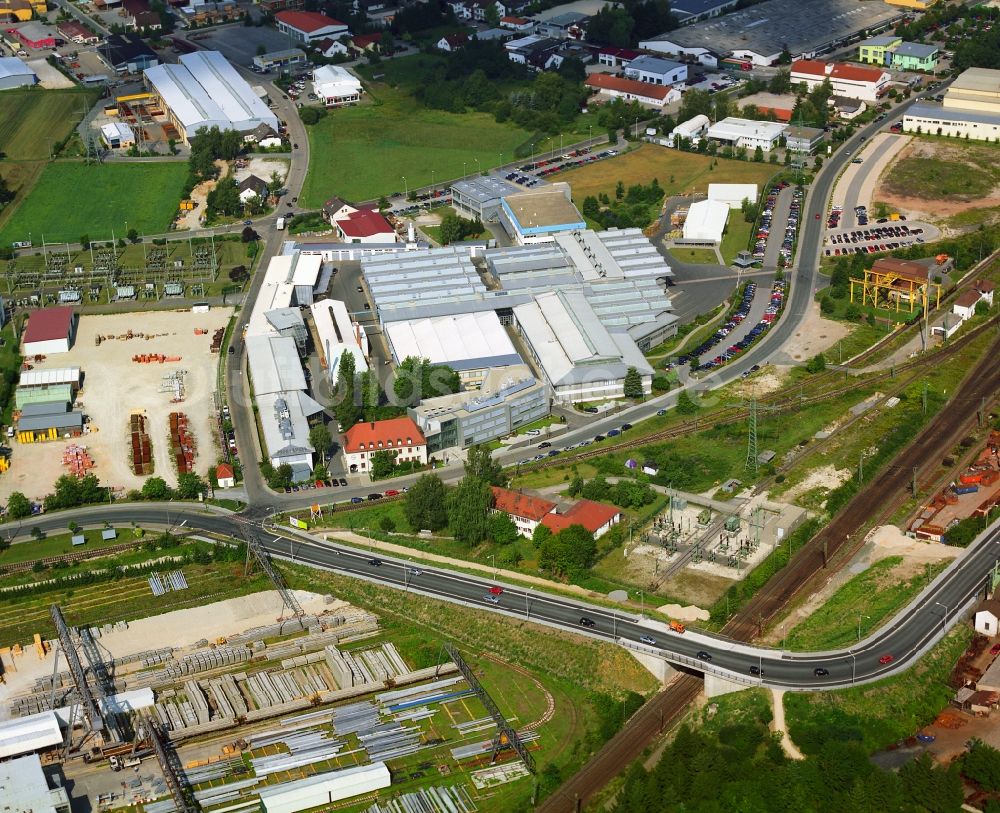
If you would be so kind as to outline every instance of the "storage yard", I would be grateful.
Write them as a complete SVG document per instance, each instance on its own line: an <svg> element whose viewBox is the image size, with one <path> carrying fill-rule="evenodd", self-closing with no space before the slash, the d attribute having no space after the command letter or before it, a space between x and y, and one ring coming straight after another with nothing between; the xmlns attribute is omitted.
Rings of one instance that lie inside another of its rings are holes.
<svg viewBox="0 0 1000 813"><path fill-rule="evenodd" d="M552 698L526 671L522 699L512 700L495 685L496 699L487 699L497 664L471 670L458 651L442 652L437 664L417 669L380 630L378 617L332 597L296 591L304 615L290 618L276 592L260 593L132 623L122 621L87 631L111 663L116 695L152 717L176 749L180 773L203 808L223 804L251 809L298 810L349 798L366 810L474 811L496 801L499 786L530 776L523 762L509 748L491 765L491 743L499 727L490 705L515 729L530 754L553 714ZM100 761L98 769L76 761L63 765L75 799L92 798L95 807L140 803L147 813L167 813L175 809L156 761L141 750L135 771L120 775ZM0 687L0 718L47 720L52 697L67 700L75 693L69 671L54 669L52 641L25 648L13 663L7 652L8 683Z"/></svg>
<svg viewBox="0 0 1000 813"><path fill-rule="evenodd" d="M203 474L216 460L214 393L219 355L211 350L214 336L228 324L231 309L214 309L209 312L165 311L136 314L82 316L74 345L68 353L55 353L32 365L36 371L79 366L84 375L75 407L89 418L83 437L28 444L14 443L11 466L0 482L0 498L18 490L35 500L49 493L55 480L71 468L83 466L115 490L141 488L145 475L154 474L175 485L177 481L179 452L184 468ZM139 458L134 457L132 414L143 416L142 427L136 426ZM163 356L163 362L136 363L135 356ZM143 455L142 434L147 435L150 454ZM68 444L79 447L64 464ZM171 423L170 413L177 413L176 426ZM86 451L87 461L81 459L80 450ZM188 458L185 449L196 452Z"/></svg>

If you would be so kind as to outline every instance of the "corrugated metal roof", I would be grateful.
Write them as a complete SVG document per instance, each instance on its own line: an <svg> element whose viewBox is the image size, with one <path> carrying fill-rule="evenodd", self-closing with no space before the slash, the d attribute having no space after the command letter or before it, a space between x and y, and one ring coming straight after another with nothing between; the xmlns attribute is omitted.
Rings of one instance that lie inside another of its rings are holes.
<svg viewBox="0 0 1000 813"><path fill-rule="evenodd" d="M47 385L68 383L73 384L79 384L81 376L81 367L67 367L38 370L29 370L21 373L18 383L20 387L43 386Z"/></svg>
<svg viewBox="0 0 1000 813"><path fill-rule="evenodd" d="M469 369L522 363L521 359L494 311L484 311L423 319L387 323L384 328L390 342L397 363L408 357L425 358L435 364L449 364L455 369Z"/></svg>
<svg viewBox="0 0 1000 813"><path fill-rule="evenodd" d="M48 711L0 723L0 759L39 750L61 743L63 738L55 712ZM10 765L11 763L0 763Z"/></svg>
<svg viewBox="0 0 1000 813"><path fill-rule="evenodd" d="M245 340L250 371L254 392L257 396L284 391L303 390L307 387L295 340L290 337L272 336L247 336Z"/></svg>

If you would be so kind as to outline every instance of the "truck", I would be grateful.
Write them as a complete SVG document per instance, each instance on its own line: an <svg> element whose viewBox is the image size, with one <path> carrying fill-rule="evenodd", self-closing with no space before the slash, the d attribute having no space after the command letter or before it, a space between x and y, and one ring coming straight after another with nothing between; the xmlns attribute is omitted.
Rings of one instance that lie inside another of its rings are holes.
<svg viewBox="0 0 1000 813"><path fill-rule="evenodd" d="M141 764L141 758L137 757L132 757L121 755L112 755L109 759L109 761L112 771L118 772L125 768L136 767Z"/></svg>
<svg viewBox="0 0 1000 813"><path fill-rule="evenodd" d="M279 230L284 230L285 226L285 217L278 217L276 223L276 228Z"/></svg>
<svg viewBox="0 0 1000 813"><path fill-rule="evenodd" d="M686 630L685 624L675 620L669 621L669 628L673 631L679 634L684 634Z"/></svg>

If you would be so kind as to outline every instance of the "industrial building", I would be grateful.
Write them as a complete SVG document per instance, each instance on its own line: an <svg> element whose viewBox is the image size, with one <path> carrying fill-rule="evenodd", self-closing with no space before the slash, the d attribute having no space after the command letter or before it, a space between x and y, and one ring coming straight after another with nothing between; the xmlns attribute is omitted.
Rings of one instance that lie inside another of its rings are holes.
<svg viewBox="0 0 1000 813"><path fill-rule="evenodd" d="M672 131L668 139L668 146L674 146L677 138L682 138L696 142L707 130L711 124L709 118L704 115L700 114L692 118L679 124Z"/></svg>
<svg viewBox="0 0 1000 813"><path fill-rule="evenodd" d="M331 385L337 380L338 368L343 352L349 352L354 358L355 370L359 374L368 370L367 359L370 353L370 345L366 332L356 321L352 320L343 301L327 299L311 304L310 311L316 334L316 348L319 355L321 364L326 369Z"/></svg>
<svg viewBox="0 0 1000 813"><path fill-rule="evenodd" d="M825 131L818 128L799 126L788 126L784 133L786 149L793 152L810 154L818 147L825 137Z"/></svg>
<svg viewBox="0 0 1000 813"><path fill-rule="evenodd" d="M804 83L810 91L829 80L835 96L857 99L870 103L878 101L890 88L892 78L888 72L879 68L868 67L839 63L828 63L818 60L804 59L793 62L790 68L790 79L793 86Z"/></svg>
<svg viewBox="0 0 1000 813"><path fill-rule="evenodd" d="M548 415L550 410L550 393L547 385L536 379L527 365L519 365L490 369L482 381L478 393L461 392L422 400L419 405L409 408L408 413L426 437L428 455L440 454L450 448L464 448L504 437L527 425Z"/></svg>
<svg viewBox="0 0 1000 813"><path fill-rule="evenodd" d="M394 452L397 463L413 461L422 466L428 462L426 439L413 419L408 416L379 421L361 422L349 428L343 435L343 454L345 469L351 473L370 473L372 456L379 451L387 451Z"/></svg>
<svg viewBox="0 0 1000 813"><path fill-rule="evenodd" d="M32 86L38 82L37 74L23 61L15 57L0 57L0 90Z"/></svg>
<svg viewBox="0 0 1000 813"><path fill-rule="evenodd" d="M1000 139L1000 70L977 68L970 68L958 76L947 90L941 104L920 103L912 105L903 115L903 131L909 133L924 133L986 141Z"/></svg>
<svg viewBox="0 0 1000 813"><path fill-rule="evenodd" d="M500 221L511 238L521 245L550 241L559 233L587 228L587 224L572 202L569 184L558 182L545 187L506 196L501 200Z"/></svg>
<svg viewBox="0 0 1000 813"><path fill-rule="evenodd" d="M365 794L372 794L376 791L389 787L391 783L391 775L384 761L344 769L317 773L307 777L261 788L259 794L265 813L290 813L322 807L342 800Z"/></svg>
<svg viewBox="0 0 1000 813"><path fill-rule="evenodd" d="M51 401L62 402L72 402L81 385L81 371L79 367L38 370L29 370L21 373L15 393L15 406L21 410L26 404Z"/></svg>
<svg viewBox="0 0 1000 813"><path fill-rule="evenodd" d="M257 72L270 72L275 71L282 72L301 64L305 64L308 60L304 51L298 48L292 48L256 55L253 59L253 69Z"/></svg>
<svg viewBox="0 0 1000 813"><path fill-rule="evenodd" d="M453 183L451 187L452 204L459 214L472 219L478 219L484 223L498 218L502 198L521 192L521 188L502 179L491 176L473 176Z"/></svg>
<svg viewBox="0 0 1000 813"><path fill-rule="evenodd" d="M101 140L108 149L127 149L135 145L136 141L135 133L129 125L123 122L110 122L101 126Z"/></svg>
<svg viewBox="0 0 1000 813"><path fill-rule="evenodd" d="M398 238L393 227L380 212L375 209L366 208L354 211L332 222L339 238L346 243L363 244L383 244L397 242Z"/></svg>
<svg viewBox="0 0 1000 813"><path fill-rule="evenodd" d="M360 99L363 91L361 81L346 69L337 65L323 65L315 69L313 82L314 92L326 107L334 107L357 103Z"/></svg>
<svg viewBox="0 0 1000 813"><path fill-rule="evenodd" d="M180 55L178 64L162 64L144 71L146 85L154 95L183 140L187 143L200 129L215 127L247 133L264 123L276 131L280 128L278 118L219 51L198 51Z"/></svg>
<svg viewBox="0 0 1000 813"><path fill-rule="evenodd" d="M623 70L626 78L646 83L663 86L683 87L687 83L688 71L688 66L683 63L647 55L643 55L629 61Z"/></svg>
<svg viewBox="0 0 1000 813"><path fill-rule="evenodd" d="M157 55L143 39L137 33L109 34L98 48L98 52L103 60L118 74L129 73L136 73L158 65L159 61Z"/></svg>
<svg viewBox="0 0 1000 813"><path fill-rule="evenodd" d="M737 5L738 0L673 0L670 5L670 11L682 25L692 24L701 20L717 16Z"/></svg>
<svg viewBox="0 0 1000 813"><path fill-rule="evenodd" d="M554 291L536 296L531 301L514 307L514 316L518 331L553 392L555 400L565 403L622 398L627 368L634 367L640 373L644 393L650 393L653 371L630 336L624 332L610 333L598 318L582 291Z"/></svg>
<svg viewBox="0 0 1000 813"><path fill-rule="evenodd" d="M491 369L521 364L522 361L495 312L491 310L386 323L384 333L394 360L398 364L409 357L428 360L432 364L448 365L458 373L464 389L478 389Z"/></svg>
<svg viewBox="0 0 1000 813"><path fill-rule="evenodd" d="M0 725L0 760L44 750L63 743L64 737L60 727L60 721L55 711L46 711L4 721ZM11 764L7 762L1 764Z"/></svg>
<svg viewBox="0 0 1000 813"><path fill-rule="evenodd" d="M765 152L769 152L776 147L786 127L785 123L753 120L733 117L728 117L708 127L706 134L708 138L733 147L754 150L759 147Z"/></svg>
<svg viewBox="0 0 1000 813"><path fill-rule="evenodd" d="M79 436L83 433L84 417L82 413L72 410L69 401L47 401L41 402L25 403L17 420L16 436L19 443L32 443L56 439L63 436Z"/></svg>
<svg viewBox="0 0 1000 813"><path fill-rule="evenodd" d="M730 211L730 207L727 203L717 200L708 199L691 204L683 226L683 241L687 243L709 244L720 245L727 224Z"/></svg>
<svg viewBox="0 0 1000 813"><path fill-rule="evenodd" d="M45 308L31 313L23 337L23 356L28 357L38 355L47 355L69 351L74 343L78 319L71 306Z"/></svg>
<svg viewBox="0 0 1000 813"><path fill-rule="evenodd" d="M731 56L762 67L771 66L787 51L793 58L817 56L842 45L864 32L877 34L905 14L887 4L860 0L768 0L768 1L676 29L640 42L639 48L675 57L686 56L705 66L718 67L721 59Z"/></svg>
<svg viewBox="0 0 1000 813"><path fill-rule="evenodd" d="M718 201L724 203L731 209L741 209L744 201L754 203L758 200L759 190L757 184L733 184L709 183L707 195L709 200Z"/></svg>
<svg viewBox="0 0 1000 813"><path fill-rule="evenodd" d="M70 813L70 801L66 788L61 786L51 789L42 768L40 758L36 753L0 763L0 798L5 812L14 813Z"/></svg>
<svg viewBox="0 0 1000 813"><path fill-rule="evenodd" d="M349 33L348 26L344 23L318 12L308 11L285 10L278 12L275 16L276 26L279 32L285 33L292 39L300 43L309 44L315 43L327 38L336 38Z"/></svg>

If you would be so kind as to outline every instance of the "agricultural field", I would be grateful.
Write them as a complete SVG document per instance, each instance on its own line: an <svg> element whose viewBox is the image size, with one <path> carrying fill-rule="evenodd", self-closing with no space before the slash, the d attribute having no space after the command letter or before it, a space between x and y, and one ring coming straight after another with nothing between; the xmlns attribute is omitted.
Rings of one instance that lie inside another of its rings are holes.
<svg viewBox="0 0 1000 813"><path fill-rule="evenodd" d="M317 124L309 127L310 165L303 192L303 206L318 207L333 194L358 202L430 184L433 180L442 181L499 165L501 152L509 161L517 147L531 134L509 124L497 124L491 115L472 112L457 114L426 108L403 91L376 84L370 89L377 102L331 111Z"/></svg>
<svg viewBox="0 0 1000 813"><path fill-rule="evenodd" d="M184 162L157 162L136 164L114 163L90 165L77 161L58 161L46 165L33 189L24 197L19 197L8 211L8 217L0 233L0 244L30 239L37 244L43 238L49 242L77 242L84 233L94 240L110 240L113 234L123 238L130 227L144 234L165 233L176 211L187 172Z"/></svg>
<svg viewBox="0 0 1000 813"><path fill-rule="evenodd" d="M0 95L0 152L5 153L7 161L43 160L49 157L53 145L68 136L87 110L91 107L98 97L97 92L78 90L32 90L8 90Z"/></svg>
<svg viewBox="0 0 1000 813"><path fill-rule="evenodd" d="M552 180L565 181L571 185L575 203L581 207L584 198L604 193L613 198L617 181L622 181L626 187L637 184L649 184L655 177L668 196L706 193L708 183L755 183L762 187L781 168L768 164L730 160L665 148L658 145L644 143L624 154L552 176Z"/></svg>

